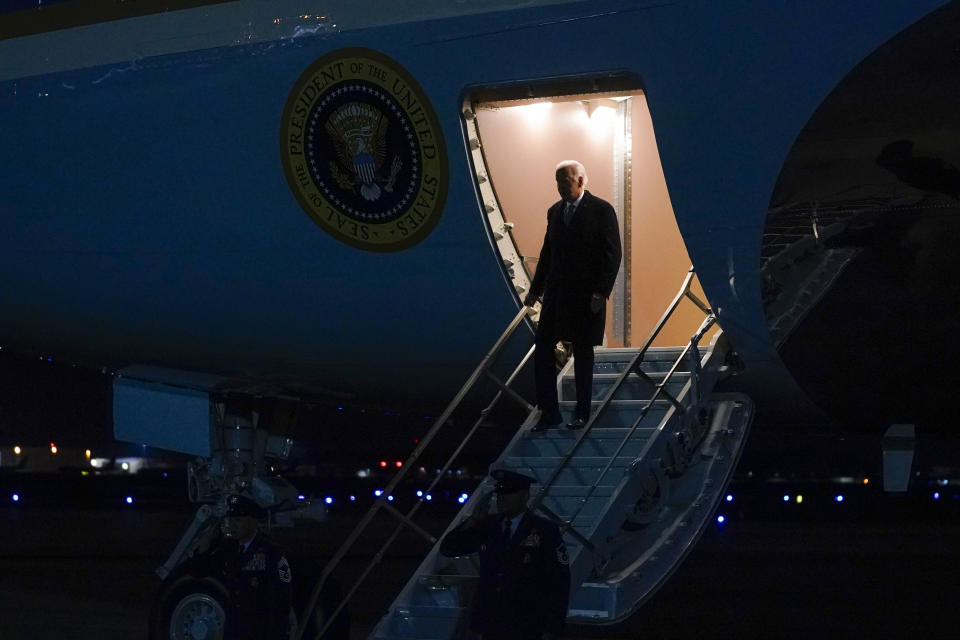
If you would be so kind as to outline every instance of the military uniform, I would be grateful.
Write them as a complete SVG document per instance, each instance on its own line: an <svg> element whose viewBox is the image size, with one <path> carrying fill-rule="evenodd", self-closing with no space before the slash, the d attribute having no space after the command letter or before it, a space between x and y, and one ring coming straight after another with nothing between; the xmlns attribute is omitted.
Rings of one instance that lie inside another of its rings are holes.
<svg viewBox="0 0 960 640"><path fill-rule="evenodd" d="M447 535L441 544L440 551L445 556L459 556L479 552L480 582L471 617L471 629L481 634L485 640L540 640L544 632L558 634L562 631L568 606L570 578L567 551L557 525L546 519L525 511L511 536L509 517L499 514L468 519Z"/></svg>
<svg viewBox="0 0 960 640"><path fill-rule="evenodd" d="M229 638L240 640L286 640L290 633L290 618L292 573L287 559L276 546L258 534L243 551L238 547L224 556L220 578L231 594L235 625L228 625Z"/></svg>
<svg viewBox="0 0 960 640"><path fill-rule="evenodd" d="M198 564L207 574L220 580L229 592L232 606L228 612L225 640L287 640L291 632L292 572L286 556L258 531L245 548L234 539L224 538ZM263 513L250 499L230 497L228 515L262 517Z"/></svg>

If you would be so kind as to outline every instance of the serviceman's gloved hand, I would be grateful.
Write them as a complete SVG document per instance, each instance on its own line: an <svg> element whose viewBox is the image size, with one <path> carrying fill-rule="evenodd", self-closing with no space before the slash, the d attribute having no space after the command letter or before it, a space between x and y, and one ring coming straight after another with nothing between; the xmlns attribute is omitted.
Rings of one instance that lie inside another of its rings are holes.
<svg viewBox="0 0 960 640"><path fill-rule="evenodd" d="M528 293L525 298L523 302L524 306L531 307L535 305L538 300L538 296L534 296L532 293Z"/></svg>

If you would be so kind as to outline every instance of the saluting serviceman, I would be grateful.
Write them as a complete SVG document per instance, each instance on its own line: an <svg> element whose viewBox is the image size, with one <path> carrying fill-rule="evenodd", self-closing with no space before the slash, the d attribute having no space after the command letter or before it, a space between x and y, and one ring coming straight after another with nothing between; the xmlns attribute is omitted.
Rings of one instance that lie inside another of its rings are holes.
<svg viewBox="0 0 960 640"><path fill-rule="evenodd" d="M222 538L201 562L212 576L217 577L229 591L233 607L227 614L225 640L287 640L292 630L291 587L292 575L289 563L283 553L259 532L259 521L267 514L255 501L244 496L234 495L228 498L228 512L221 524Z"/></svg>
<svg viewBox="0 0 960 640"><path fill-rule="evenodd" d="M561 200L548 208L547 227L535 275L523 304L531 307L542 294L543 302L535 342L535 378L537 402L541 415L533 430L540 431L559 425L562 421L557 397L555 347L559 340L572 342L577 401L574 416L567 426L572 429L583 428L590 417L594 357L593 346L602 344L605 325L606 301L612 291L620 266L622 254L618 221L613 206L584 189L587 183L586 171L581 163L572 160L560 162L554 175Z"/></svg>
<svg viewBox="0 0 960 640"><path fill-rule="evenodd" d="M568 606L570 579L567 551L557 525L526 510L532 478L507 470L495 470L490 473L497 481L494 491L497 497L498 514L488 514L490 493L482 499L469 518L448 534L441 543L440 552L447 556L459 556L479 552L481 582L471 615L470 629L486 640L552 640L562 631Z"/></svg>

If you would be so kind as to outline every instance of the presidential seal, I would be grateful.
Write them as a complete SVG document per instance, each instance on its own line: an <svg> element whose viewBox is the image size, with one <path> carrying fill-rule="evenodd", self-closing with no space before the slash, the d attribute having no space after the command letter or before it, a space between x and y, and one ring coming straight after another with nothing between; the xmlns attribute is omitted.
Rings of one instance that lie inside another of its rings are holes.
<svg viewBox="0 0 960 640"><path fill-rule="evenodd" d="M332 52L315 61L299 78L289 96L283 112L280 136L281 160L288 183L300 205L317 224L340 241L361 249L384 252L409 248L426 237L435 226L444 208L448 179L447 155L438 119L420 86L397 62L375 51L360 48L349 48Z"/></svg>

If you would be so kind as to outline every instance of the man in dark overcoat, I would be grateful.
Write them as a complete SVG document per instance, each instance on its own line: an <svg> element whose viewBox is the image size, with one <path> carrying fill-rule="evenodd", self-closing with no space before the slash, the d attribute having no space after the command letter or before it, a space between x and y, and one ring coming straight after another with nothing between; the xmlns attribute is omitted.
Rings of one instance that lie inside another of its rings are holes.
<svg viewBox="0 0 960 640"><path fill-rule="evenodd" d="M618 222L612 206L584 189L588 179L583 165L575 161L563 161L557 167L555 176L561 200L548 209L547 228L535 275L524 304L531 307L542 294L543 300L535 343L535 375L537 403L542 415L533 430L543 430L561 423L556 384L556 362L554 351L558 340L572 342L577 401L574 417L567 427L581 429L589 419L592 397L593 347L602 343L605 325L606 300L612 291L620 265L622 253Z"/></svg>
<svg viewBox="0 0 960 640"><path fill-rule="evenodd" d="M446 535L439 550L445 556L462 556L475 552L479 553L480 577L478 589L471 613L470 629L486 640L553 640L562 632L567 612L570 586L569 565L566 548L556 523L526 511L532 478L509 470L502 469L490 472L497 481L494 492L497 496L498 514L487 514L490 495L481 499L471 516Z"/></svg>

